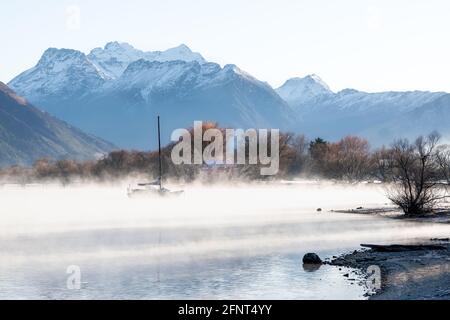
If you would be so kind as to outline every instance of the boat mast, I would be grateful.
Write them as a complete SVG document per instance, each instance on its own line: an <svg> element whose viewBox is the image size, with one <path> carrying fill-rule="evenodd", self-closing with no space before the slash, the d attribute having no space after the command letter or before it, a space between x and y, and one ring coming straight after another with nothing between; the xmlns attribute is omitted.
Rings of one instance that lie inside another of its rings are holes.
<svg viewBox="0 0 450 320"><path fill-rule="evenodd" d="M158 140L159 158L159 185L161 191L162 189L162 166L161 149L161 141L160 124L160 116L158 116Z"/></svg>

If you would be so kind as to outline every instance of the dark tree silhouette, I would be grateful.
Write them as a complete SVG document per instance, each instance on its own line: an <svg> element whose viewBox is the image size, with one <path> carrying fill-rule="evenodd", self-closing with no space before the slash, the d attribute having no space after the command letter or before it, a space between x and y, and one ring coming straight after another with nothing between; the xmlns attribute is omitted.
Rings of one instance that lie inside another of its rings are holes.
<svg viewBox="0 0 450 320"><path fill-rule="evenodd" d="M419 137L413 144L406 140L400 140L394 143L389 161L392 173L393 185L389 191L389 199L401 208L408 215L417 215L432 212L437 202L445 198L445 195L440 187L438 162L437 159L437 148L440 137L437 133L433 133L426 137Z"/></svg>

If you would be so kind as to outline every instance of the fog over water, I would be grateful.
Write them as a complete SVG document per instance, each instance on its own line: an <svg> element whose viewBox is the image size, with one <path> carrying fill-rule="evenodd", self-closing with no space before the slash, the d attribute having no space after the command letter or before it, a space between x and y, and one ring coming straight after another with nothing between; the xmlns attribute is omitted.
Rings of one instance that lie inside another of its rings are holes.
<svg viewBox="0 0 450 320"><path fill-rule="evenodd" d="M275 298L299 299L304 298L361 298L365 290L345 279L337 268L326 266L314 273L303 270L301 260L306 252L317 252L324 258L356 249L363 242L387 243L416 239L448 236L450 229L447 225L420 224L377 217L329 212L334 209L382 207L388 204L383 188L377 185L339 185L331 183L304 181L297 183L284 184L280 183L247 185L190 185L184 187L185 194L178 198L162 199L128 199L125 186L74 186L65 188L58 186L4 186L0 191L0 298L73 298L77 299L124 298L146 299L171 298ZM82 281L81 290L67 290L67 267L72 265L80 266Z"/></svg>

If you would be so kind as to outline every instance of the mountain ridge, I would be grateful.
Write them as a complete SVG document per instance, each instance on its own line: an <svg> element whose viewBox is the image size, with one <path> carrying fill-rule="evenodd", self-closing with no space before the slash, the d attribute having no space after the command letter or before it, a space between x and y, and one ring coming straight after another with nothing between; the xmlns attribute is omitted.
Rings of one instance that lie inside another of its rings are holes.
<svg viewBox="0 0 450 320"><path fill-rule="evenodd" d="M127 43L111 42L101 48L97 48L86 54L68 49L50 49L42 63L23 73L10 82L11 87L44 110L64 120L126 148L145 148L153 147L144 141L154 128L144 123L143 118L149 122L157 113L165 116L168 128L165 134L170 136L169 129L190 126L194 120L215 121L225 126L278 128L282 130L303 133L312 138L318 136L331 140L347 135L359 135L369 138L371 143L376 146L404 137L413 138L414 134L424 134L417 124L414 129L402 130L401 122L411 118L410 114L422 108L430 110L448 93L421 91L395 91L371 93L348 88L335 93L317 74L288 79L281 87L275 89L232 64L223 66L207 60L184 45L163 51L146 52L136 49ZM445 123L435 113L417 111L416 116L436 125L446 135ZM119 137L116 127L121 127L124 138ZM420 119L413 119L415 123L420 123Z"/></svg>
<svg viewBox="0 0 450 320"><path fill-rule="evenodd" d="M446 92L414 91L394 91L370 93L351 89L345 89L335 93L330 91L317 94L305 95L298 99L293 99L287 90L283 90L283 86L275 90L287 101L293 110L297 113L301 120L299 124L309 135L322 137L331 140L347 135L360 135L366 138L375 146L390 143L394 140L402 138L414 139L416 136L426 134L434 130L440 131L446 137L450 137L450 130L447 129L442 117L435 115L435 120L429 112L427 119L421 118L416 112L416 117L408 116L421 109L429 109L442 98L450 95ZM304 81L295 81L300 84L300 88L292 88L292 81L289 90L304 90ZM435 127L431 128L425 124L433 122ZM405 123L416 123L412 128ZM450 116L450 107L448 111Z"/></svg>
<svg viewBox="0 0 450 320"><path fill-rule="evenodd" d="M147 149L155 147L155 142L150 139L155 131L152 119L159 115L163 116L165 124L164 133L164 142L168 142L172 131L179 128L191 127L194 121L214 121L224 126L248 128L279 128L285 130L292 129L295 122L296 115L287 104L268 84L259 80L232 64L222 67L218 64L190 55L192 51L184 45L150 55L156 55L158 59L150 61L148 57L125 63L125 69L117 69L120 76L116 78L105 73L89 59L89 55L64 49L54 53L53 49L43 55L54 56L53 61L42 58L46 63L40 63L30 70L23 73L10 82L11 86L36 105L55 116L116 144L124 148L133 149ZM108 53L119 52L116 61L124 61L134 54L129 60L140 57L143 52L125 44L110 43L105 46ZM172 58L174 51L176 59L168 61L160 55L168 52ZM190 53L185 60L180 59L180 53ZM94 49L99 55L100 50Z"/></svg>
<svg viewBox="0 0 450 320"><path fill-rule="evenodd" d="M207 61L198 53L194 52L187 46L183 44L173 48L168 49L164 51L150 51L146 52L135 48L127 43L120 43L116 41L107 43L103 48L94 48L86 57L91 61L101 70L110 77L114 79L118 78L125 71L129 64L141 59L149 61L154 61L163 62L179 60L188 62L195 61L200 63L204 63Z"/></svg>
<svg viewBox="0 0 450 320"><path fill-rule="evenodd" d="M82 131L39 110L33 106L25 99L17 94L11 89L0 81L0 166L21 164L28 165L41 158L64 159L68 158L81 160L94 159L114 149L113 145L103 140L82 132Z"/></svg>

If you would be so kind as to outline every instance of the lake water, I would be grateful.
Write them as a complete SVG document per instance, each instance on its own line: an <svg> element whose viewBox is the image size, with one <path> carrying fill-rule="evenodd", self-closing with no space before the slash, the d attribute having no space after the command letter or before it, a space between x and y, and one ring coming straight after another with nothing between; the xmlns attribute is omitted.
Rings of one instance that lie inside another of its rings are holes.
<svg viewBox="0 0 450 320"><path fill-rule="evenodd" d="M182 197L174 199L150 199L132 200L125 197L126 186L116 187L87 186L64 188L55 186L3 187L0 192L0 299L363 299L366 288L358 284L362 277L352 274L349 279L343 276L348 270L324 265L317 271L303 270L302 257L306 252L317 252L323 259L358 249L360 243L387 243L419 238L448 237L450 229L447 225L418 224L377 217L334 213L329 210L353 208L385 206L387 201L382 187L371 185L340 185L304 181L296 184L218 186L189 186ZM80 271L81 287L77 290L67 286L69 266ZM324 210L320 213L315 211L319 207Z"/></svg>

